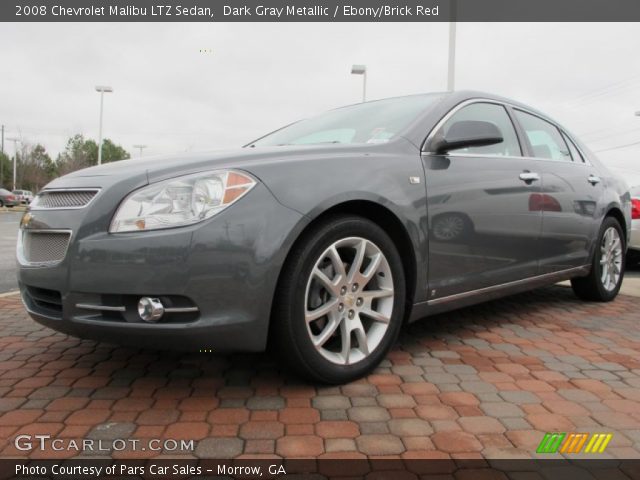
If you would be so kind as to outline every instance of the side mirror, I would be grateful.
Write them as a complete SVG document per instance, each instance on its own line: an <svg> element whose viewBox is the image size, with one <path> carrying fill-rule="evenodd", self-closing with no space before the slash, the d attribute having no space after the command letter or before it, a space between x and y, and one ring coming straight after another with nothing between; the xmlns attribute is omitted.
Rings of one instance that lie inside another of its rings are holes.
<svg viewBox="0 0 640 480"><path fill-rule="evenodd" d="M454 122L444 136L439 134L432 141L430 145L430 151L437 154L441 154L446 153L452 150L471 147L478 147L492 145L500 143L504 140L500 131L495 124L489 122L469 120Z"/></svg>

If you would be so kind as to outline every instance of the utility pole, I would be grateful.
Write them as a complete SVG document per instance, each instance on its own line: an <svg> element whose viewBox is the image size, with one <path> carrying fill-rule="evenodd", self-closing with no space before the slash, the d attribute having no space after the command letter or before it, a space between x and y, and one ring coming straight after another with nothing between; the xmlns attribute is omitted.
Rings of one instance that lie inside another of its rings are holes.
<svg viewBox="0 0 640 480"><path fill-rule="evenodd" d="M142 156L143 149L147 148L147 145L137 144L139 145L133 145L133 147L139 149L139 157L143 157Z"/></svg>
<svg viewBox="0 0 640 480"><path fill-rule="evenodd" d="M8 141L12 141L14 144L14 148L13 169L13 186L12 190L16 190L16 173L17 153L18 153L17 148L17 143L21 141L19 140L21 139L14 137L10 138L7 138Z"/></svg>
<svg viewBox="0 0 640 480"><path fill-rule="evenodd" d="M456 0L451 1L451 20L449 24L449 40L448 63L448 69L447 90L452 92L455 88L455 67L456 45L456 28L457 24L456 19L457 9Z"/></svg>

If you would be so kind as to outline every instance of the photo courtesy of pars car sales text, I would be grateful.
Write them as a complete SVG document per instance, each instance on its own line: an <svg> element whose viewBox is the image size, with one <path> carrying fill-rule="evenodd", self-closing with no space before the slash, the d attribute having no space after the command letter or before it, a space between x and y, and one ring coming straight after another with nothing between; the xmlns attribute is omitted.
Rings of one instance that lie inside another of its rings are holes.
<svg viewBox="0 0 640 480"><path fill-rule="evenodd" d="M255 476L260 477L264 475L273 476L287 475L285 467L281 464L270 464L263 468L263 465L245 466L219 464L215 469L208 469L197 465L165 464L161 465L151 462L145 465L130 465L126 464L112 465L69 465L55 463L50 466L36 465L16 465L14 474L20 476L27 476L50 475L67 477L68 476L78 476L97 477L117 475L127 476L136 475L155 476L212 475L228 475Z"/></svg>
<svg viewBox="0 0 640 480"><path fill-rule="evenodd" d="M640 480L640 60L640 0L233 0L0 0L0 478L74 480L156 479L313 480Z"/></svg>

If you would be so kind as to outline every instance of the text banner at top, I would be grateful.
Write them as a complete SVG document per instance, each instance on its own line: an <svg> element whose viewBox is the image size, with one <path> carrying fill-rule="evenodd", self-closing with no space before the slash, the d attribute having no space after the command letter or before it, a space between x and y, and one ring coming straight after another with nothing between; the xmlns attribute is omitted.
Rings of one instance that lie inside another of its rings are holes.
<svg viewBox="0 0 640 480"><path fill-rule="evenodd" d="M445 21L474 22L640 22L640 0L634 0L277 0L0 0L0 22L7 22L434 22Z"/></svg>

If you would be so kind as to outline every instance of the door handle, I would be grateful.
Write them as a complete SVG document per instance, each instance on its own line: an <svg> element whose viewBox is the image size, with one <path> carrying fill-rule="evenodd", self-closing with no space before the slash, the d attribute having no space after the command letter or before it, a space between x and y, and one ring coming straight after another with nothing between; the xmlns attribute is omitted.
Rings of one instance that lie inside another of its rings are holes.
<svg viewBox="0 0 640 480"><path fill-rule="evenodd" d="M525 181L523 182L529 183L535 181L539 181L540 177L538 173L526 171L522 172L519 176L520 180Z"/></svg>
<svg viewBox="0 0 640 480"><path fill-rule="evenodd" d="M594 175L590 175L588 178L588 182L592 184L593 185L595 185L601 182L601 179L598 177Z"/></svg>

